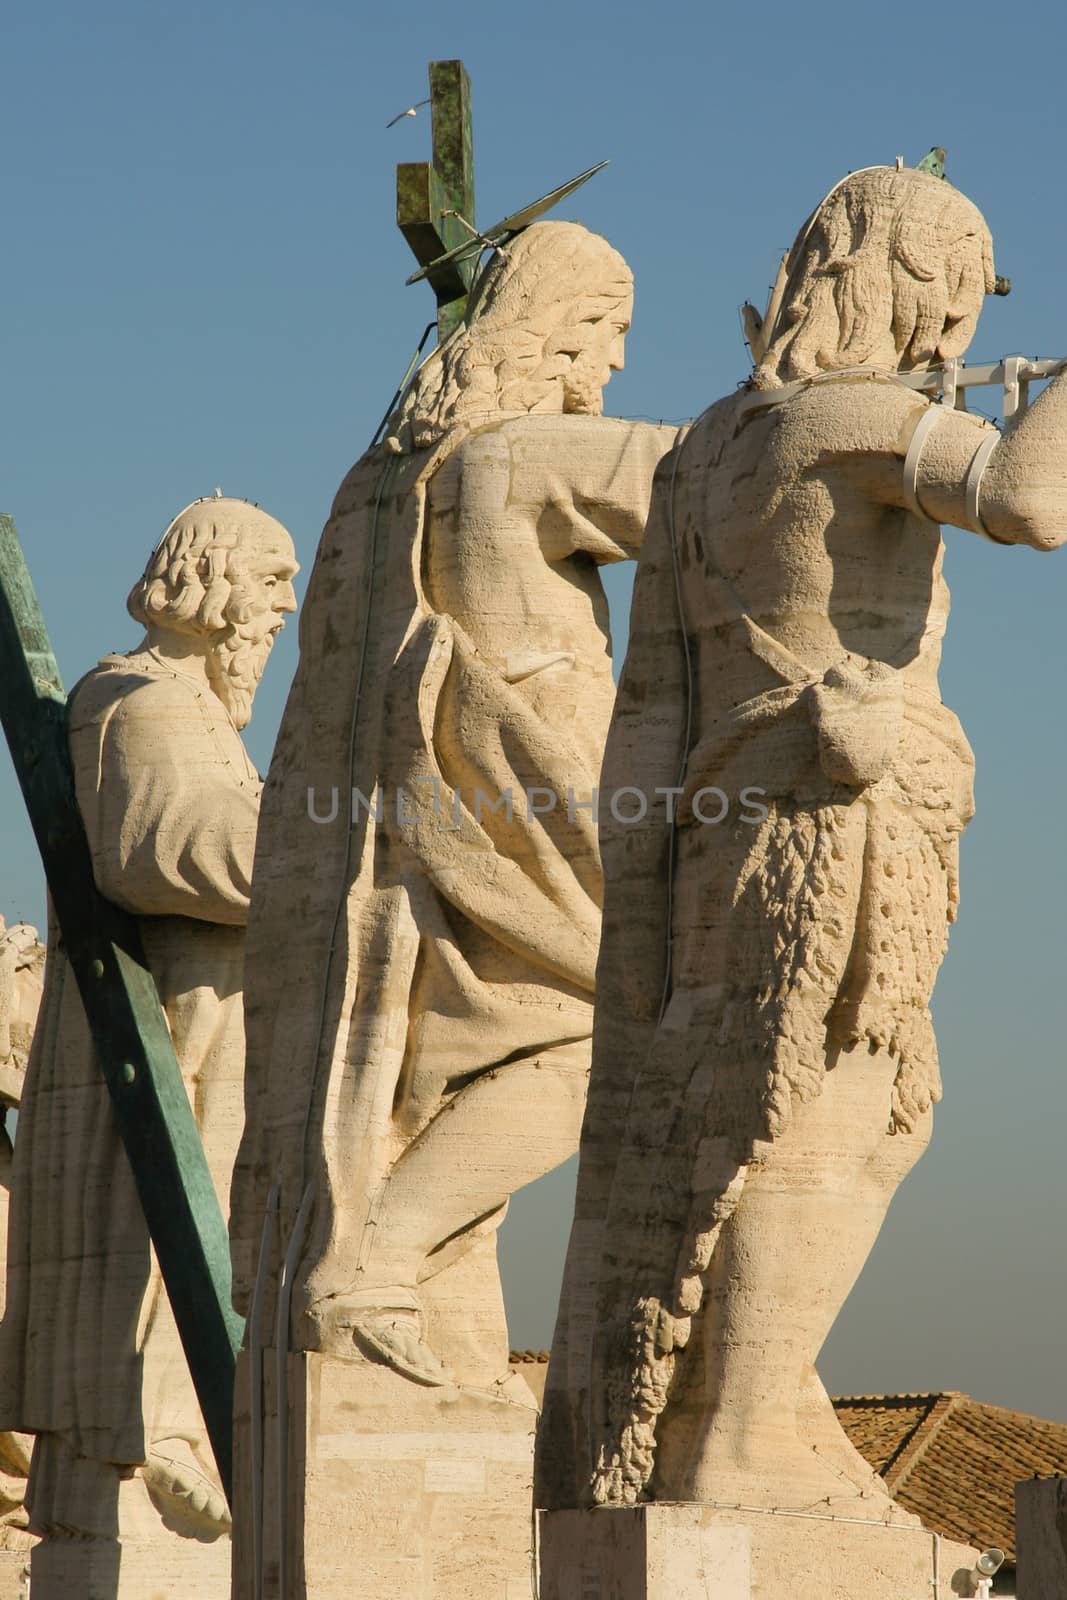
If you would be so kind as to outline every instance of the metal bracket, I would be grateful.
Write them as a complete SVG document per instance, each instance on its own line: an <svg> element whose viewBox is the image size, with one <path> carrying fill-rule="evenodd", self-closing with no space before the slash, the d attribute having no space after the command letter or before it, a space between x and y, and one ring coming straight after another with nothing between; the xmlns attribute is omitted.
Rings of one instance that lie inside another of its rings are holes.
<svg viewBox="0 0 1067 1600"><path fill-rule="evenodd" d="M1029 365L1025 358L1018 355L1004 358L1003 365L1003 386L1004 390L1003 415L1005 423L1018 412L1026 409L1029 401L1029 383L1025 375Z"/></svg>

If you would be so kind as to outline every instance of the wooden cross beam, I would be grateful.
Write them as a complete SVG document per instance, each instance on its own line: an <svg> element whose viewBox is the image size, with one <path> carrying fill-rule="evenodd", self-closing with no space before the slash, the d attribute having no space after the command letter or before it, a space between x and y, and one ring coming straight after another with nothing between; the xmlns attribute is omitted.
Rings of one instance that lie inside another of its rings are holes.
<svg viewBox="0 0 1067 1600"><path fill-rule="evenodd" d="M429 68L433 161L397 165L397 223L422 268L471 239L475 208L470 80L461 60L432 61ZM443 263L428 274L438 305L438 337L440 343L462 322L478 256L460 263ZM470 226L466 229L452 212L457 212Z"/></svg>
<svg viewBox="0 0 1067 1600"><path fill-rule="evenodd" d="M41 854L64 949L77 982L97 1059L108 1089L227 1498L232 1490L232 1411L236 1354L244 1326L230 1306L230 1260L226 1228L136 920L100 894L94 881L92 857L77 803L69 749L67 703L55 658L12 520L0 515L0 715Z"/></svg>

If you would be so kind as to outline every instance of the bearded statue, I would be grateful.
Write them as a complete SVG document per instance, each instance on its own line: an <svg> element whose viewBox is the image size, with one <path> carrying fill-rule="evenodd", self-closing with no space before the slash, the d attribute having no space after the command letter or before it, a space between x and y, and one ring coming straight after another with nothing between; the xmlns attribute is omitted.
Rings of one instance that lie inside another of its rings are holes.
<svg viewBox="0 0 1067 1600"><path fill-rule="evenodd" d="M511 1194L569 1157L576 1145L588 1069L601 888L593 800L614 693L601 565L634 555L642 535L655 466L676 430L602 415L602 389L622 362L634 291L628 266L606 241L574 223L538 222L485 266L464 324L424 363L385 436L347 474L321 539L301 629L301 657L265 791L248 943L246 1126L234 1178L231 1224L236 1304L249 1312L252 1364L270 1344L293 1349L292 1373L328 1372L312 1426L359 1455L375 1405L408 1445L447 1477L448 1432L520 1427L509 1458L469 1471L463 1517L450 1483L449 1529L484 1518L479 1582L501 1594L528 1549L531 1392L510 1370L495 1238ZM406 1587L421 1531L398 1524L388 1478L368 1467L351 1525L365 1594ZM307 1456L289 1470L292 1558L315 1594L316 1516L329 1523L295 1388L289 1411ZM464 1594L463 1553L426 1535L426 1558ZM277 1477L259 1458L250 1477L270 1500ZM358 1421L336 1396L358 1395Z"/></svg>
<svg viewBox="0 0 1067 1600"><path fill-rule="evenodd" d="M362 458L341 487L315 563L298 672L269 778L249 944L249 1032L256 1069L234 1187L232 1232L238 1305L246 1306L270 1184L280 1182L283 1231L289 1233L309 1185L315 1208L294 1289L296 1347L389 1364L417 1384L494 1383L508 1373L493 1237L511 1193L572 1154L584 1099L599 923L599 871L591 804L614 694L600 565L634 554L641 537L655 465L675 430L602 417L602 388L621 363L633 298L631 272L608 242L573 223L537 223L489 263L467 321L423 366L383 445ZM429 1311L448 1270L480 1248L479 1340L470 1337L471 1302L445 1316ZM354 814L317 827L313 816L335 786L382 798L381 816ZM297 920L301 958L284 986L272 973L278 937ZM531 785L546 797L541 815L528 815Z"/></svg>
<svg viewBox="0 0 1067 1600"><path fill-rule="evenodd" d="M27 1504L31 1530L43 1538L33 1555L32 1581L36 1597L78 1593L183 1595L226 1591L228 1515L184 1357L73 979L54 923L50 927L42 1011L28 1070L14 1157L6 1314L0 1333L0 1426L36 1435ZM291 581L297 569L291 540L280 523L246 502L218 497L195 502L172 522L128 599L128 610L147 632L129 654L108 655L76 685L69 698L70 748L77 795L100 892L135 915L223 1207L239 1131L244 1055L242 1000L243 951L261 785L240 737L275 636L296 606Z"/></svg>

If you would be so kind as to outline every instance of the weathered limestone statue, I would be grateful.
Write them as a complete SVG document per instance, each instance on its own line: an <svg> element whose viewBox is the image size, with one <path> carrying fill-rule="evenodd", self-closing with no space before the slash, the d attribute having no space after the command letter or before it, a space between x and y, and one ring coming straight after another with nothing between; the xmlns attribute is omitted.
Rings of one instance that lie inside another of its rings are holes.
<svg viewBox="0 0 1067 1600"><path fill-rule="evenodd" d="M0 1108L18 1108L42 993L46 949L39 939L36 928L21 922L8 926L0 915ZM4 1110L5 1125L0 1131L0 1189L9 1188L12 1147ZM0 1306L4 1286L0 1281Z"/></svg>
<svg viewBox="0 0 1067 1600"><path fill-rule="evenodd" d="M295 1562L319 1560L310 1482L321 1434L330 1437L329 1491L347 1499L363 1595L399 1582L430 1529L432 1494L467 1494L482 1530L473 1543L456 1520L413 1593L466 1593L473 1562L490 1592L502 1592L501 1560L528 1589L531 1394L508 1370L508 1347L494 1236L512 1192L556 1166L576 1148L588 1070L601 882L592 804L614 693L600 564L634 555L643 531L655 465L675 430L602 417L602 389L621 359L633 301L631 272L606 242L573 223L532 225L487 266L467 322L423 366L382 447L372 449L344 480L323 536L301 624L301 659L265 790L249 931L247 1120L232 1196L236 1300L268 1342L330 1358L329 1378L304 1359L293 1381L300 1394L313 1385L322 1407L302 1438L294 1420L292 1474ZM397 1528L390 1484L380 1484L384 1433L407 1440L414 1525ZM458 1473L447 1468L457 1446L433 1443L434 1428L483 1438ZM286 1299L252 1301L258 1261L271 1282L288 1251ZM273 1192L280 1216L273 1257L259 1248ZM514 1521L496 1533L505 1502Z"/></svg>
<svg viewBox="0 0 1067 1600"><path fill-rule="evenodd" d="M183 1597L225 1595L229 1577L228 1516L185 1361L74 983L52 927L40 1027L36 1033L16 1141L11 1209L7 1313L0 1334L0 1426L37 1434L27 1502L32 1530L44 1536L32 1559L34 1600L78 1594ZM240 1129L243 1069L242 962L260 788L240 737L274 638L293 608L293 546L283 526L245 501L217 498L196 502L171 523L127 604L147 635L129 655L108 655L75 687L70 699L70 742L77 792L101 892L136 914L220 1197L224 1205Z"/></svg>
<svg viewBox="0 0 1067 1600"><path fill-rule="evenodd" d="M4 1124L0 1129L0 1311L2 1315L6 1288L6 1254L8 1205L13 1151L7 1113L19 1105L43 987L45 949L34 927L22 922L8 926L0 915L0 1108ZM28 1532L24 1500L33 1439L11 1431L0 1433L0 1600L13 1600L24 1592L23 1579L33 1541Z"/></svg>
<svg viewBox="0 0 1067 1600"><path fill-rule="evenodd" d="M928 1004L957 904L957 840L972 813L972 756L956 717L941 704L936 675L948 608L939 521L1006 543L1051 548L1067 536L1067 380L1060 378L1005 432L906 387L897 374L962 354L994 279L990 235L977 209L948 183L913 170L870 168L838 184L798 237L753 381L709 408L660 467L637 578L630 643L602 777L603 792L631 784L655 801L643 822L602 821L606 895L592 1076L573 1232L539 1445L538 1505L556 1508L686 1502L905 1520L839 1429L813 1363L876 1237L894 1190L926 1146L941 1084ZM791 1560L772 1572L752 1555L752 1594L905 1593L899 1577L834 1590L830 1571L804 1572L806 1523L791 1526ZM786 1524L754 1517L753 1550ZM553 1567L543 1596L571 1593Z"/></svg>

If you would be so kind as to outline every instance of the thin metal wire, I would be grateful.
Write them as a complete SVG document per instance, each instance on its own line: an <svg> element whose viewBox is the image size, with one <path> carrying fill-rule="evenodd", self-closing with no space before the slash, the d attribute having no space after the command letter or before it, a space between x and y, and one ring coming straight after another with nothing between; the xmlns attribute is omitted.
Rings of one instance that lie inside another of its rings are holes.
<svg viewBox="0 0 1067 1600"><path fill-rule="evenodd" d="M424 347L430 334L437 326L436 318L427 324L414 354L409 362L404 375L387 408L370 443L369 448L373 449L379 442L391 417L401 404L406 395Z"/></svg>
<svg viewBox="0 0 1067 1600"><path fill-rule="evenodd" d="M269 1191L248 1321L248 1351L250 1390L250 1440L254 1600L263 1600L264 1553L263 1544L264 1498L264 1451L262 1310L270 1258L273 1248L281 1184L276 1180Z"/></svg>
<svg viewBox="0 0 1067 1600"><path fill-rule="evenodd" d="M310 1184L306 1187L288 1242L278 1286L275 1328L277 1440L276 1472L278 1488L278 1600L288 1600L288 1381L289 1327L293 1276L310 1214L313 1191Z"/></svg>

